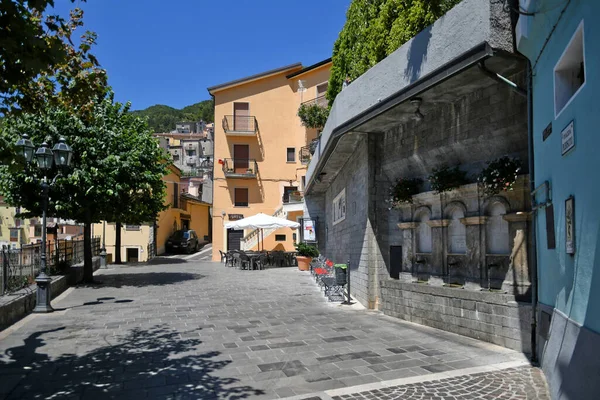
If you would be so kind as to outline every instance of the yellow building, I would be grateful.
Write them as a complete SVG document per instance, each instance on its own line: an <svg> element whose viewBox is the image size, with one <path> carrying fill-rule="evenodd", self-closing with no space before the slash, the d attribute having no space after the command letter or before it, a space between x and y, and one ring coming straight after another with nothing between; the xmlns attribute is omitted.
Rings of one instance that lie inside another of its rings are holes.
<svg viewBox="0 0 600 400"><path fill-rule="evenodd" d="M220 259L219 250L238 249L252 249L257 247L258 235L255 231L234 231L223 228L226 222L255 215L260 212L297 221L303 214L303 198L302 194L309 155L307 145L319 135L316 130L303 127L297 114L300 106L304 101L326 106L325 95L331 67L331 58L305 68L299 63L208 88L215 101L214 152L215 165L213 181L213 260ZM299 231L287 228L264 232L264 249L269 249L293 250L299 238Z"/></svg>
<svg viewBox="0 0 600 400"><path fill-rule="evenodd" d="M8 248L19 248L24 244L29 244L29 229L30 221L26 219L15 218L19 211L17 208L10 206L0 197L0 250L4 245Z"/></svg>
<svg viewBox="0 0 600 400"><path fill-rule="evenodd" d="M168 174L163 177L166 187L165 204L170 207L159 213L155 224L135 225L123 224L121 229L121 261L126 262L144 262L148 260L150 253L155 252L159 255L165 253L165 245L168 237L178 229L194 229L201 240L209 236L210 210L210 205L182 192L181 187L181 172L176 166L170 166ZM106 239L107 262L114 262L115 256L116 223L106 223L105 229ZM93 225L93 236L103 236L103 223Z"/></svg>

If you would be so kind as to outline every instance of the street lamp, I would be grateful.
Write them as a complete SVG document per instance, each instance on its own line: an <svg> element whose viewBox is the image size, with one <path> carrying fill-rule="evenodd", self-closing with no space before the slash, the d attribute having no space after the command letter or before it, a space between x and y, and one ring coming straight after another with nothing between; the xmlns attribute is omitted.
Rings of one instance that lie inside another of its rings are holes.
<svg viewBox="0 0 600 400"><path fill-rule="evenodd" d="M46 219L49 187L53 185L61 170L65 170L71 165L72 150L70 146L66 144L65 139L61 137L58 142L51 150L46 142L42 143L41 147L34 152L35 147L32 142L25 133L21 139L17 141L16 146L20 151L26 162L32 164L34 161L34 154L38 166L44 175L41 185L42 193L42 239L40 257L40 274L36 277L37 289L37 293L36 306L33 311L37 313L47 313L53 311L50 302L50 285L51 279L46 273ZM46 175L51 169L54 164L60 171L49 184Z"/></svg>

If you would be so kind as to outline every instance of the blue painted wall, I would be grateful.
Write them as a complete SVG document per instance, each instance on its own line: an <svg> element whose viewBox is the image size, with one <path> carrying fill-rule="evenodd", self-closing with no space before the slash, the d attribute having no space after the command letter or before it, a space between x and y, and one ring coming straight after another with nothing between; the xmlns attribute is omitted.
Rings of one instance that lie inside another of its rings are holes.
<svg viewBox="0 0 600 400"><path fill-rule="evenodd" d="M547 250L546 219L544 211L537 212L539 288L539 302L554 307L576 322L596 332L600 331L600 0L571 0L559 21L559 17L569 0L531 0L528 9L536 14L531 17L521 16L520 27L517 31L518 50L530 59L533 68L533 126L535 161L535 184L539 185L546 180L550 182L554 209L556 240L556 250ZM584 25L585 84L559 116L555 118L554 107L554 68L582 20ZM575 199L576 252L573 256L565 253L565 201L571 194ZM575 148L565 155L561 155L561 132L572 120L575 127ZM544 141L541 133L552 122L552 134ZM542 53L542 48L549 37L546 47ZM556 24L556 28L550 37L550 33Z"/></svg>

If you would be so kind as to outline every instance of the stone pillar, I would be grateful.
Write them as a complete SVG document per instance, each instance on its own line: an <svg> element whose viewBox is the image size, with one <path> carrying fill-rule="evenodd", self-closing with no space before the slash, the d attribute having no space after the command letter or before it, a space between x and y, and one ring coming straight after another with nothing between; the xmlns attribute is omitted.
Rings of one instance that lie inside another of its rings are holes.
<svg viewBox="0 0 600 400"><path fill-rule="evenodd" d="M432 228L432 259L431 263L433 270L428 284L442 286L447 275L447 269L446 262L447 254L446 231L450 221L449 219L440 219L436 220L430 220L426 223Z"/></svg>
<svg viewBox="0 0 600 400"><path fill-rule="evenodd" d="M465 289L480 290L482 286L482 282L487 278L487 268L485 262L486 245L485 234L485 225L487 221L487 217L483 216L474 216L470 217L461 218L460 222L466 226L466 242L467 246L466 253L466 257L467 261L465 266L468 278L465 283Z"/></svg>
<svg viewBox="0 0 600 400"><path fill-rule="evenodd" d="M528 258L529 239L528 222L530 219L530 213L518 212L517 213L507 214L503 216L504 220L508 221L509 227L510 242L511 248L510 265L503 284L503 289L518 296L522 296L526 294L531 284L528 265L529 265Z"/></svg>
<svg viewBox="0 0 600 400"><path fill-rule="evenodd" d="M402 233L402 271L401 269L399 280L407 282L413 282L413 263L415 252L415 230L418 226L418 222L405 222L403 223L397 223L398 227L401 229Z"/></svg>

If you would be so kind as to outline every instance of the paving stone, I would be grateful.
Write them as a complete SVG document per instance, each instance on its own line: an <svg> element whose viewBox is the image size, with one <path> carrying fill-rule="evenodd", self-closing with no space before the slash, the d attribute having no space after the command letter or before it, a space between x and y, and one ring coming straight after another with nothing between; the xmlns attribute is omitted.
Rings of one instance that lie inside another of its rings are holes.
<svg viewBox="0 0 600 400"><path fill-rule="evenodd" d="M365 383L418 375L428 376L435 370L448 370L495 363L520 358L518 353L486 346L480 349L479 342L377 314L346 310L328 303L310 275L292 267L244 273L216 263L184 262L161 264L155 260L149 265L125 266L99 271L95 278L103 285L78 287L53 305L65 311L48 315L38 315L0 340L0 398L69 398L102 399L173 398L190 399L235 398L270 399L293 394L307 394ZM515 375L509 378L524 388L518 398L528 399L542 390L542 386L527 386L528 378ZM496 398L512 393L506 386L496 385L501 389ZM494 376L480 384L495 389L490 383L503 379ZM454 383L466 395L472 395L472 388ZM379 393L371 393L360 398L378 398ZM481 394L497 394L482 389Z"/></svg>

